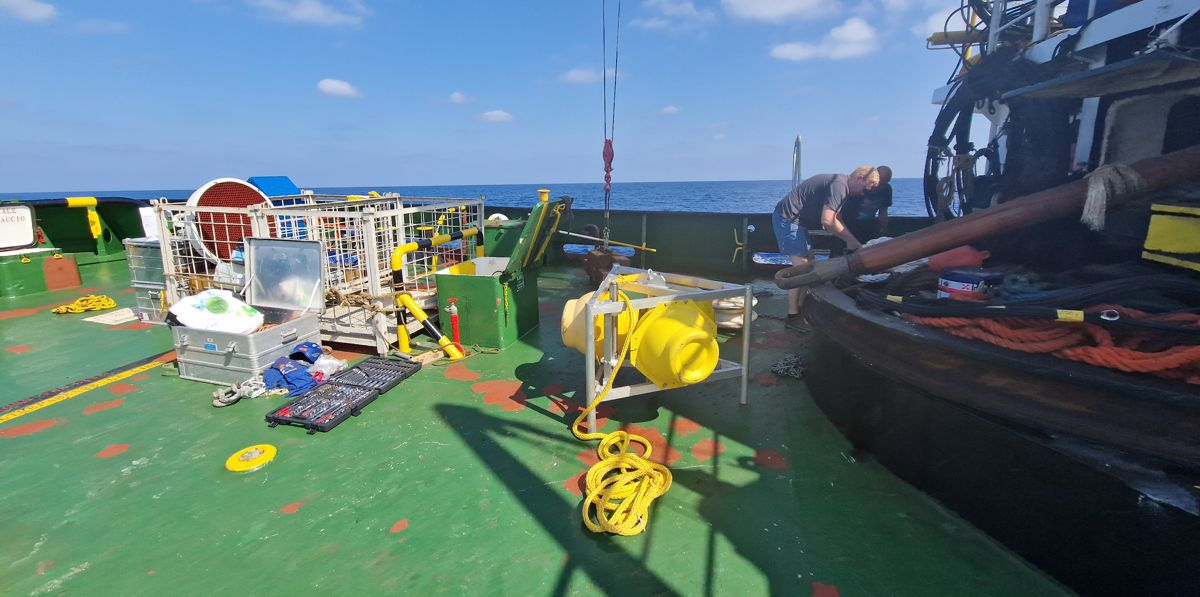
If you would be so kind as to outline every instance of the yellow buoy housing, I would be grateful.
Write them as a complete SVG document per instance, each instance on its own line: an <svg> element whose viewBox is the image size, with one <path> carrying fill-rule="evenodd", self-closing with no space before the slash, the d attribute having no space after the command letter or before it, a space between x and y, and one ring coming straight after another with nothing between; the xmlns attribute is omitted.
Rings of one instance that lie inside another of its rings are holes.
<svg viewBox="0 0 1200 597"><path fill-rule="evenodd" d="M651 382L661 389L671 389L704 381L715 369L719 359L719 346L716 340L717 329L711 303L686 300L666 303L641 312L625 310L617 316L617 335L614 346L622 347L630 334L629 361ZM585 305L594 293L588 293L577 299L568 301L564 308L560 329L564 345L586 354L586 343L583 312ZM602 345L604 332L601 316L594 321L597 359L603 357ZM601 295L601 301L608 301L608 292ZM619 292L619 300L628 300L624 293Z"/></svg>
<svg viewBox="0 0 1200 597"><path fill-rule="evenodd" d="M591 300L595 292L589 292L576 299L568 300L564 306L560 324L560 332L564 346L574 349L582 354L586 354L584 318L584 310L587 302ZM628 334L637 322L639 312L626 310L617 315L617 337L613 345L617 348L623 345ZM595 352L597 359L602 358L603 342L605 332L601 317L596 317L594 323ZM610 301L609 291L600 294L600 301ZM624 292L618 291L619 300L625 300L629 298Z"/></svg>
<svg viewBox="0 0 1200 597"><path fill-rule="evenodd" d="M663 390L702 382L715 370L719 359L719 346L716 340L717 327L713 317L711 303L706 302L703 306L689 300L659 305L644 315L633 333L630 348L630 362L650 381Z"/></svg>

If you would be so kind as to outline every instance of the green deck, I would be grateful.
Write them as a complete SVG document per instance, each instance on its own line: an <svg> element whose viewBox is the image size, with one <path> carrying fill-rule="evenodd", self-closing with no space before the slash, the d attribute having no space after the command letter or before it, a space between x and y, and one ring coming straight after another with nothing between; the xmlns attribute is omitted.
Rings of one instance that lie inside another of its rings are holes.
<svg viewBox="0 0 1200 597"><path fill-rule="evenodd" d="M750 405L739 408L735 380L614 402L605 430L623 423L658 442L674 473L673 489L655 505L648 531L634 539L592 535L579 522L579 478L596 445L578 442L568 431L562 411L578 408L572 397L582 382L582 356L561 348L556 321L563 299L588 291L581 273L554 268L540 275L542 326L500 355L484 354L452 366L430 366L328 434L308 435L299 428L267 428L262 415L282 399L247 401L219 410L209 406L213 386L178 379L164 367L85 393L0 425L0 500L0 594L254 594L432 594L712 594L867 595L898 594L1044 595L1065 593L1058 584L869 460L854 460L848 444L815 408L802 382L769 374L772 361L803 348L803 339L768 317L755 323ZM166 351L172 346L165 327L132 325L111 328L41 309L74 299L80 292L58 292L0 301L0 359L6 404ZM131 306L123 261L83 267L84 284ZM222 469L226 456L255 442L278 445L278 459L261 471L236 476ZM763 314L783 311L778 292L759 307ZM723 349L735 354L740 342L727 342Z"/></svg>

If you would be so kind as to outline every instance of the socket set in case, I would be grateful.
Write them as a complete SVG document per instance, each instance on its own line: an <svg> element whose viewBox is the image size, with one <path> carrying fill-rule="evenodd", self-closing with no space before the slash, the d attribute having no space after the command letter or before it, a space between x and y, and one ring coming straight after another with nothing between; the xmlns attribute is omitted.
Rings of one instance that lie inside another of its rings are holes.
<svg viewBox="0 0 1200 597"><path fill-rule="evenodd" d="M331 381L306 392L267 414L265 418L272 428L281 424L305 427L311 435L318 431L327 432L350 417L359 415L362 409L378 397L380 392L376 389L339 383Z"/></svg>
<svg viewBox="0 0 1200 597"><path fill-rule="evenodd" d="M393 359L377 356L372 356L360 362L353 367L333 375L329 381L374 389L381 393L385 393L421 369L421 363L406 359Z"/></svg>

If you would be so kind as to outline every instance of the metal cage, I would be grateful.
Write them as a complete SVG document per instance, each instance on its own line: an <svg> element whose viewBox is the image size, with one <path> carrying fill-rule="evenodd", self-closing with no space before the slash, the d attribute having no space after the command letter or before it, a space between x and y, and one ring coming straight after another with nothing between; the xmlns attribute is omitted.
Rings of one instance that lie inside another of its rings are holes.
<svg viewBox="0 0 1200 597"><path fill-rule="evenodd" d="M483 241L477 237L459 240L404 255L403 284L393 283L390 262L391 252L401 244L483 225L483 199L413 198L394 195L348 200L343 196L305 194L291 197L271 197L275 207L215 208L156 202L168 299L172 304L183 297L214 286L240 292L245 282L241 259L242 239L249 236L321 241L327 256L324 266L327 310L321 319L322 340L372 346L382 355L397 339L397 322L404 321L411 332L421 325L404 317L395 308L395 293L408 291L422 308L436 314L435 270L472 258Z"/></svg>

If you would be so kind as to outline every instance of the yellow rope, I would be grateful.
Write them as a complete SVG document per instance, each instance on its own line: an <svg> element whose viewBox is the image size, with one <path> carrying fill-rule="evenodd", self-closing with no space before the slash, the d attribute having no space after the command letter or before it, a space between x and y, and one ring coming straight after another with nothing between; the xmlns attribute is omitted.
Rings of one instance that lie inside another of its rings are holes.
<svg viewBox="0 0 1200 597"><path fill-rule="evenodd" d="M105 295L86 295L67 305L63 305L52 309L52 312L57 314L76 313L82 313L88 311L110 309L116 307L116 301Z"/></svg>
<svg viewBox="0 0 1200 597"><path fill-rule="evenodd" d="M650 442L644 437L619 430L611 433L586 433L580 429L580 425L591 411L597 408L611 389L618 371L624 363L633 334L629 333L622 347L618 361L600 393L572 423L572 433L582 441L601 440L597 450L600 461L589 470L586 476L586 495L582 508L583 520L586 527L593 532L607 532L627 536L642 533L648 521L649 509L653 500L665 494L671 485L672 475L666 466L648 460L652 452ZM642 457L628 450L632 443L640 444L645 448ZM633 313L628 297L620 296Z"/></svg>

